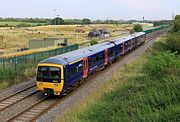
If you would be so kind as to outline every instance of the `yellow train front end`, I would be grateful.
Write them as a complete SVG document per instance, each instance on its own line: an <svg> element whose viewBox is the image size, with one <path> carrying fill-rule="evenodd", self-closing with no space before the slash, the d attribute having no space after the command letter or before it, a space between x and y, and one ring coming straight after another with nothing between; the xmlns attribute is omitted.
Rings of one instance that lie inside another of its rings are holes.
<svg viewBox="0 0 180 122"><path fill-rule="evenodd" d="M38 66L37 73L36 81L37 89L40 91L44 92L46 96L47 95L60 95L60 94L62 91L64 84L64 73L63 66L61 65L56 64L52 64L46 63L48 64L42 63L41 62Z"/></svg>

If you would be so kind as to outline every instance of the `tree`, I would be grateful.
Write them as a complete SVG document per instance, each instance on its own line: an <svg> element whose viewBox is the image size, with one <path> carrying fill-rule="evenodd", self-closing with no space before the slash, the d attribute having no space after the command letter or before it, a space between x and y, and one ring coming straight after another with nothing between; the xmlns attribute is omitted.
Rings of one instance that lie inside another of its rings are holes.
<svg viewBox="0 0 180 122"><path fill-rule="evenodd" d="M142 25L138 24L133 26L135 27L133 28L134 32L139 32L143 31Z"/></svg>
<svg viewBox="0 0 180 122"><path fill-rule="evenodd" d="M58 17L56 18L54 18L51 22L52 25L64 25L65 23L63 19Z"/></svg>
<svg viewBox="0 0 180 122"><path fill-rule="evenodd" d="M175 17L174 26L174 31L176 32L180 31L180 15L178 15Z"/></svg>
<svg viewBox="0 0 180 122"><path fill-rule="evenodd" d="M91 20L89 19L85 18L82 20L82 24L91 24Z"/></svg>
<svg viewBox="0 0 180 122"><path fill-rule="evenodd" d="M92 24L101 24L105 23L101 20L96 20L92 22L94 23Z"/></svg>

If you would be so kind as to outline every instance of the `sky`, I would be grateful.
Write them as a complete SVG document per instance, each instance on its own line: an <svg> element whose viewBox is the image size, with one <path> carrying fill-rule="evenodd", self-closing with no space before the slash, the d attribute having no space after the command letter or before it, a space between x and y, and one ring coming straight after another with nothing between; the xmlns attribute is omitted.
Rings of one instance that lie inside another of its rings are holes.
<svg viewBox="0 0 180 122"><path fill-rule="evenodd" d="M175 15L180 14L180 0L0 0L0 17L7 18L5 17L26 18L53 18L58 15L63 18L66 19L76 19L89 18L93 20L97 20L98 19L103 20L108 19L112 19L121 20L119 19L128 20L142 20L143 16L147 20L153 20L172 19L172 18L174 12Z"/></svg>

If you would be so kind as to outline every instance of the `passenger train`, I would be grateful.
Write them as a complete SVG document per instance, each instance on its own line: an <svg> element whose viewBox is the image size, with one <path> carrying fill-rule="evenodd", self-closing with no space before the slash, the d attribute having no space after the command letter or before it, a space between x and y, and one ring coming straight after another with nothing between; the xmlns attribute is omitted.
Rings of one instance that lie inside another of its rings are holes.
<svg viewBox="0 0 180 122"><path fill-rule="evenodd" d="M146 34L144 32L140 32L126 37L113 40L109 41L110 42L105 42L88 47L70 52L52 57L44 60L39 63L38 65L36 81L37 89L47 94L59 95L63 93L71 86L77 83L86 78L97 71L104 68L108 65L112 63L117 60L117 59L130 52L134 49L138 47L145 42L146 38Z"/></svg>

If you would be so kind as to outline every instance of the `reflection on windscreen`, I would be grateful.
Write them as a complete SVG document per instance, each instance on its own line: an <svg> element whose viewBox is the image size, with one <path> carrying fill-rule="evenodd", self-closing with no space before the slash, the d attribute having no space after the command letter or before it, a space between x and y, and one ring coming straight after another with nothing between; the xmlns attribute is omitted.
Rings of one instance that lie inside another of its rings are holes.
<svg viewBox="0 0 180 122"><path fill-rule="evenodd" d="M37 81L48 82L60 82L61 78L61 72L60 68L55 67L41 66L39 67L38 68L37 77Z"/></svg>

